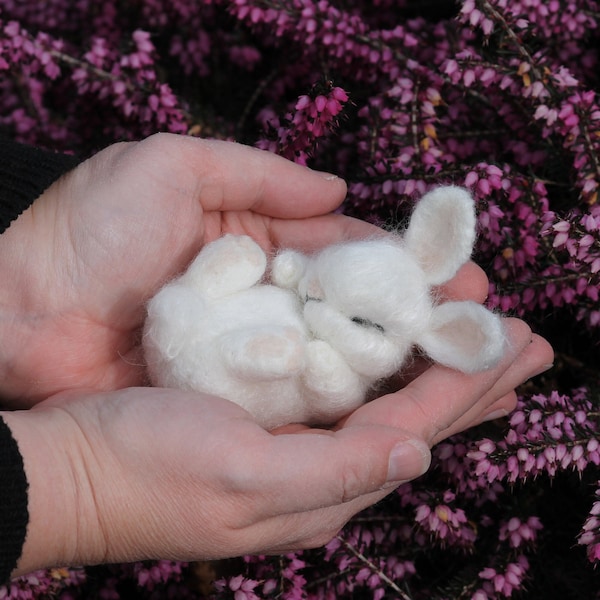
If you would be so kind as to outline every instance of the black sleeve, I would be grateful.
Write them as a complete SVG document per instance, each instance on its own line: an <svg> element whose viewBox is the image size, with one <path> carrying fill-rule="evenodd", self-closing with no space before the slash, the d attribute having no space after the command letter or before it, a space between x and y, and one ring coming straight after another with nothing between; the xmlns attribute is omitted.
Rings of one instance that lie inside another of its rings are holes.
<svg viewBox="0 0 600 600"><path fill-rule="evenodd" d="M12 141L0 138L0 233L6 230L12 221L31 205L56 179L76 166L81 160L73 156L55 153L16 143Z"/></svg>
<svg viewBox="0 0 600 600"><path fill-rule="evenodd" d="M25 538L29 518L28 509L28 498L27 494L28 486L23 463L17 444L4 420L0 417L0 586L8 581L11 573L15 568L20 557Z"/></svg>

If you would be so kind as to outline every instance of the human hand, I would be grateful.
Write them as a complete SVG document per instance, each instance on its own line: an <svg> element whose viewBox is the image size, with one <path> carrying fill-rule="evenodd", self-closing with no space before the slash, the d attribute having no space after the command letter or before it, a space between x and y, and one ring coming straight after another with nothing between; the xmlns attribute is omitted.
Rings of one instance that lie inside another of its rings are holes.
<svg viewBox="0 0 600 600"><path fill-rule="evenodd" d="M144 315L144 304L165 281L184 269L202 245L228 232L249 234L268 251L274 246L290 244L306 251L373 227L341 215L327 215L343 200L346 188L343 180L310 170L263 151L231 143L160 134L138 143L116 144L99 153L50 187L0 238L0 272L3 282L0 300L4 309L0 333L0 394L6 407L25 407L62 390L81 388L108 390L143 384L145 375L138 342Z"/></svg>
<svg viewBox="0 0 600 600"><path fill-rule="evenodd" d="M251 553L277 553L322 545L331 539L354 514L385 497L399 483L424 473L429 463L428 446L486 417L508 401L508 393L552 359L552 349L518 320L507 321L509 348L502 362L491 371L469 376L434 365L400 391L364 405L330 431L291 425L274 432L263 431L241 407L222 399L175 390L137 388L108 393L67 392L28 410L2 414L20 445L28 478L30 522L25 547L16 575L46 566L154 559L211 559Z"/></svg>

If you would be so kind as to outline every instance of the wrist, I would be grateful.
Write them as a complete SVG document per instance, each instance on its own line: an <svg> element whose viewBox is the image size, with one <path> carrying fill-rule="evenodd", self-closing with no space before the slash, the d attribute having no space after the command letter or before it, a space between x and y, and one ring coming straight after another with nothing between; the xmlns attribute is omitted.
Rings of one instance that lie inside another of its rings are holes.
<svg viewBox="0 0 600 600"><path fill-rule="evenodd" d="M13 576L25 574L40 568L101 562L104 555L104 542L97 524L94 499L87 477L82 448L85 443L82 433L67 413L59 409L46 407L24 411L4 412L0 414L12 432L20 450L28 483L28 503L29 521L22 553Z"/></svg>

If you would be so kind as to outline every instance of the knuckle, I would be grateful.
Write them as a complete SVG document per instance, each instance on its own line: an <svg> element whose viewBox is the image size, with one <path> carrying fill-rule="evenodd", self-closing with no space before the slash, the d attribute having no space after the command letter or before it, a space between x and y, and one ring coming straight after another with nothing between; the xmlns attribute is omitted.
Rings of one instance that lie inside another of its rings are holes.
<svg viewBox="0 0 600 600"><path fill-rule="evenodd" d="M402 399L403 409L413 415L414 422L419 422L421 431L420 432L422 439L430 440L434 438L438 433L446 428L447 424L441 422L441 416L432 412L430 403L425 403L417 392L412 390L408 385L402 392Z"/></svg>
<svg viewBox="0 0 600 600"><path fill-rule="evenodd" d="M338 495L339 503L343 504L355 499L364 493L364 479L363 474L356 464L348 463L345 466L341 474L339 481Z"/></svg>

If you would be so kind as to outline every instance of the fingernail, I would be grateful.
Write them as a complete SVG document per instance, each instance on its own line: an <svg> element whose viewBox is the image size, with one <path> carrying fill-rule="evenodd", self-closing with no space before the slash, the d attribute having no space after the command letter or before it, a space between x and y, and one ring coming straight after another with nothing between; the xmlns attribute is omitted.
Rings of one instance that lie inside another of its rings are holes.
<svg viewBox="0 0 600 600"><path fill-rule="evenodd" d="M313 172L320 176L327 181L332 181L338 179L338 176L334 174L327 172L320 171L312 169L311 169Z"/></svg>
<svg viewBox="0 0 600 600"><path fill-rule="evenodd" d="M499 409L490 413L483 418L482 422L485 422L494 420L506 417L509 413L506 409Z"/></svg>
<svg viewBox="0 0 600 600"><path fill-rule="evenodd" d="M387 478L388 484L415 478L425 473L429 467L431 460L431 455L429 447L423 442L419 440L407 440L396 445L390 453L389 458Z"/></svg>

